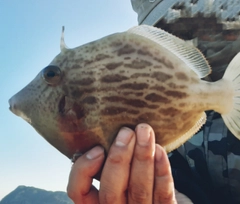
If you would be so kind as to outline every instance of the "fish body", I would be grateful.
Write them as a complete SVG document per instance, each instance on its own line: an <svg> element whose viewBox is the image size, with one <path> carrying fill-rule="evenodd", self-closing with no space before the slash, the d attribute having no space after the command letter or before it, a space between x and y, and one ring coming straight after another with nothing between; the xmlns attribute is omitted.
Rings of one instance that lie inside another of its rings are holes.
<svg viewBox="0 0 240 204"><path fill-rule="evenodd" d="M238 96L238 80L235 70L240 70L238 61L240 56L236 56L230 66L222 80L212 83L200 79L209 74L211 69L202 54L193 46L178 38L159 29L144 25L135 27L123 33L117 33L73 49L66 48L62 37L60 54L56 56L50 64L40 72L32 82L10 99L10 108L16 115L20 116L28 122L51 144L70 159L77 152L83 153L96 145L102 145L107 152L117 133L122 126L127 126L133 128L139 123L148 123L153 127L156 137L156 142L162 145L168 152L178 147L196 133L205 122L206 118L204 111L209 110L214 110L222 114L224 120L235 136L240 138L237 100Z"/></svg>

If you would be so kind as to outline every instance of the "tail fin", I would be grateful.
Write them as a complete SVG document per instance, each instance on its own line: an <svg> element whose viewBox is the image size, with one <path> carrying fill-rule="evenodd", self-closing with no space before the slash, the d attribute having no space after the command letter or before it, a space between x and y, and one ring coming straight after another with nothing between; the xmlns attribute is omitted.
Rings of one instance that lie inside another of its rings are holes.
<svg viewBox="0 0 240 204"><path fill-rule="evenodd" d="M232 81L233 86L234 90L233 107L231 111L227 114L223 114L222 117L229 130L240 140L240 53L238 53L233 59L228 66L225 73L223 77L223 79L228 79L226 80Z"/></svg>

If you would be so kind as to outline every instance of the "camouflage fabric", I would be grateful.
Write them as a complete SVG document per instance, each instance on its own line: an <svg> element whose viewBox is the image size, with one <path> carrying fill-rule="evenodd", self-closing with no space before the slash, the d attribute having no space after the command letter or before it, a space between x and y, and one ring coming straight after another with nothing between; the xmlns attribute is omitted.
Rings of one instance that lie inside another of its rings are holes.
<svg viewBox="0 0 240 204"><path fill-rule="evenodd" d="M217 203L240 203L240 142L227 128L224 123L219 114L214 112L210 112L208 116L208 121L200 131L188 141L178 149L178 152L186 159L188 163L195 175L207 183L211 188L211 195L216 197L212 199L219 201Z"/></svg>

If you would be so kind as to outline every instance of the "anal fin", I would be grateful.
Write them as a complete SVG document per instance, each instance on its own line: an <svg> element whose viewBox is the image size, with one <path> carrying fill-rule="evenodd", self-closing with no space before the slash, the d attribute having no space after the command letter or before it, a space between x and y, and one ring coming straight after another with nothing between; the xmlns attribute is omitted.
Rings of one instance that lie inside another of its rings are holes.
<svg viewBox="0 0 240 204"><path fill-rule="evenodd" d="M164 145L164 149L167 151L165 152L170 152L175 149L182 145L183 144L188 140L196 133L199 131L203 124L205 124L206 120L206 115L204 111L203 113L199 120L197 120L197 121L194 126L193 126L184 134L180 137L178 138L174 141L170 143L165 146Z"/></svg>

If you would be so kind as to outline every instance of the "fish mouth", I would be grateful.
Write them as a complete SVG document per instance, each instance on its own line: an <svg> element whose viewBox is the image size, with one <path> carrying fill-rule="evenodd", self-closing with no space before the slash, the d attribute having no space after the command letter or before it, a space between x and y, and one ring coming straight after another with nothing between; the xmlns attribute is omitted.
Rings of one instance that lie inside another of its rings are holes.
<svg viewBox="0 0 240 204"><path fill-rule="evenodd" d="M31 119L20 110L17 105L13 98L12 98L8 100L9 104L9 110L16 115L22 118L26 121L31 124L32 123Z"/></svg>
<svg viewBox="0 0 240 204"><path fill-rule="evenodd" d="M12 113L13 111L13 109L11 105L10 104L9 109Z"/></svg>
<svg viewBox="0 0 240 204"><path fill-rule="evenodd" d="M10 98L8 102L9 104L9 110L16 115L19 116L20 112L17 107L16 103L14 102L13 98Z"/></svg>

